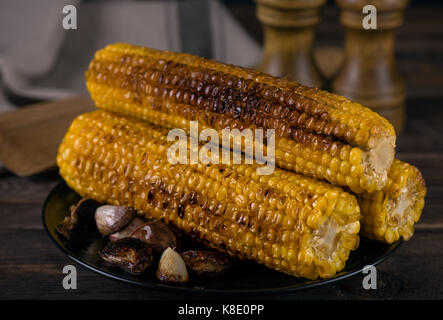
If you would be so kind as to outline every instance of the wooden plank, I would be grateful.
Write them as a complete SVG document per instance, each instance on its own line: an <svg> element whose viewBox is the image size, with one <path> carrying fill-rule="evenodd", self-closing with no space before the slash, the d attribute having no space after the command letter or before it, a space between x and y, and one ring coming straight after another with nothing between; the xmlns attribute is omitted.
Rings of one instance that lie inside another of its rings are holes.
<svg viewBox="0 0 443 320"><path fill-rule="evenodd" d="M25 178L17 177L11 174L0 178L0 204L22 204L37 205L42 203L53 186L62 179L54 170L53 172L44 174L30 178Z"/></svg>
<svg viewBox="0 0 443 320"><path fill-rule="evenodd" d="M0 115L0 159L7 168L19 176L29 176L55 167L56 163L56 155L58 146L73 119L79 114L90 111L94 109L94 105L89 97L77 97L46 103L41 103L22 108L16 111Z"/></svg>
<svg viewBox="0 0 443 320"><path fill-rule="evenodd" d="M138 299L181 298L177 294L137 287L108 279L82 267L68 259L51 241L42 230L0 229L0 254L1 258L0 263L0 299L67 299ZM363 275L359 274L352 278L330 285L296 293L271 297L281 299L354 299L358 298L383 299L443 299L443 293L443 249L443 232L418 232L412 239L404 244L390 257L377 267L379 283L378 289L373 291L364 290L361 286ZM63 278L62 267L70 263L77 267L78 275L78 290L65 291L61 284ZM207 298L206 294L197 298ZM422 263L428 261L433 263Z"/></svg>
<svg viewBox="0 0 443 320"><path fill-rule="evenodd" d="M0 228L42 228L41 217L41 212L44 201L50 191L60 179L56 171L39 175L29 178L21 178L11 174L0 177Z"/></svg>

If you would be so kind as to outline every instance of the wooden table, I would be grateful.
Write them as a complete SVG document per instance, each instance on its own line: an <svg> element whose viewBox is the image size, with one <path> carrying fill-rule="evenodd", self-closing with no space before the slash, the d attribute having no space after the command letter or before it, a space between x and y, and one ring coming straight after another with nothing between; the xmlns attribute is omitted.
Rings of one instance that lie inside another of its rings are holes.
<svg viewBox="0 0 443 320"><path fill-rule="evenodd" d="M424 7L408 12L406 24L400 31L398 39L398 65L408 85L407 111L408 115L405 133L398 140L398 158L415 164L422 170L428 187L428 195L422 218L416 229L416 233L410 241L405 243L387 260L378 267L379 286L377 290L367 291L362 288L362 274L341 282L289 295L272 297L282 299L353 299L357 298L384 299L443 299L443 293L443 89L443 49L441 28L437 28L442 10ZM46 195L60 179L55 171L30 178L19 178L4 171L0 177L0 299L146 299L181 298L168 293L136 287L105 278L70 261L49 239L41 224L41 208ZM62 267L68 264L76 265L78 273L78 289L67 291L62 288ZM334 21L320 26L319 42L327 43L331 38L330 33L340 30L334 19L333 8L326 12L326 17ZM335 32L331 39L339 37ZM239 10L236 15L242 18Z"/></svg>

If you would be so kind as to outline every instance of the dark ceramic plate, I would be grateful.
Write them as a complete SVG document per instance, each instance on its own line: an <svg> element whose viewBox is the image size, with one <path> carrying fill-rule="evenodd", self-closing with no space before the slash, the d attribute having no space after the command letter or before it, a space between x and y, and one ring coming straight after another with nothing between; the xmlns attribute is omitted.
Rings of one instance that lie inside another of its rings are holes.
<svg viewBox="0 0 443 320"><path fill-rule="evenodd" d="M190 293L237 294L247 293L252 294L278 294L310 288L331 283L360 273L365 265L375 265L383 261L400 245L401 241L389 245L365 239L361 239L359 248L351 253L345 269L332 278L324 280L311 280L292 277L251 262L237 261L227 274L212 278L203 278L185 285L159 283L154 274L155 268L150 268L150 270L141 276L134 276L118 269L103 264L98 255L98 251L105 245L106 240L97 232L88 232L74 233L71 239L67 241L58 235L55 231L56 226L69 212L69 207L80 199L79 195L68 187L64 182L60 182L49 194L43 206L42 218L44 226L49 235L61 250L67 254L69 258L86 267L104 276L129 283L146 287Z"/></svg>

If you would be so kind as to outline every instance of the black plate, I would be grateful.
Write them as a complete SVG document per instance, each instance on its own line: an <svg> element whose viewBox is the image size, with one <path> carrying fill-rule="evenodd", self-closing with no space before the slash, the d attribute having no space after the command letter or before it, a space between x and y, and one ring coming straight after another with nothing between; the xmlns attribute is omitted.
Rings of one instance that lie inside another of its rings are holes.
<svg viewBox="0 0 443 320"><path fill-rule="evenodd" d="M328 279L310 280L302 278L295 278L254 263L241 261L235 263L233 268L227 274L217 277L200 279L185 285L160 283L154 276L155 268L141 276L134 276L115 268L103 264L98 255L98 251L105 245L106 241L98 232L90 232L74 233L69 243L55 232L56 225L69 213L69 207L80 199L79 195L68 187L64 182L60 182L49 194L43 206L42 218L45 229L60 249L67 254L69 258L86 267L104 276L129 283L148 287L189 293L240 294L245 293L256 294L271 293L278 294L310 288L331 283L360 273L365 265L376 265L386 259L402 242L402 240L390 245L366 239L361 239L359 248L351 253L345 269L332 278Z"/></svg>

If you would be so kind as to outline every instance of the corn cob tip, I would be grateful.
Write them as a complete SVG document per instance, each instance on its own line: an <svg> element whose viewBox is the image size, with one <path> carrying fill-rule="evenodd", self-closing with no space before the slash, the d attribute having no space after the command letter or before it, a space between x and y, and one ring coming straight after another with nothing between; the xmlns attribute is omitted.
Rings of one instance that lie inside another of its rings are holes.
<svg viewBox="0 0 443 320"><path fill-rule="evenodd" d="M392 243L400 239L409 240L412 236L414 232L414 225L419 221L424 205L424 201L426 194L426 189L425 182L421 173L416 167L402 161L395 159L391 168L388 174L388 182L383 190L372 193L366 193L358 196L358 200L362 211L363 216L362 225L363 223L362 234L368 237L387 243Z"/></svg>
<svg viewBox="0 0 443 320"><path fill-rule="evenodd" d="M378 185L374 190L379 190L385 186L387 182L388 176L388 172L394 160L395 154L395 148L396 136L384 136L382 137L375 137L370 139L370 144L373 146L366 154L363 161L363 165L365 169L365 173L369 176L376 181L378 181ZM365 190L372 191L370 187L361 189Z"/></svg>

